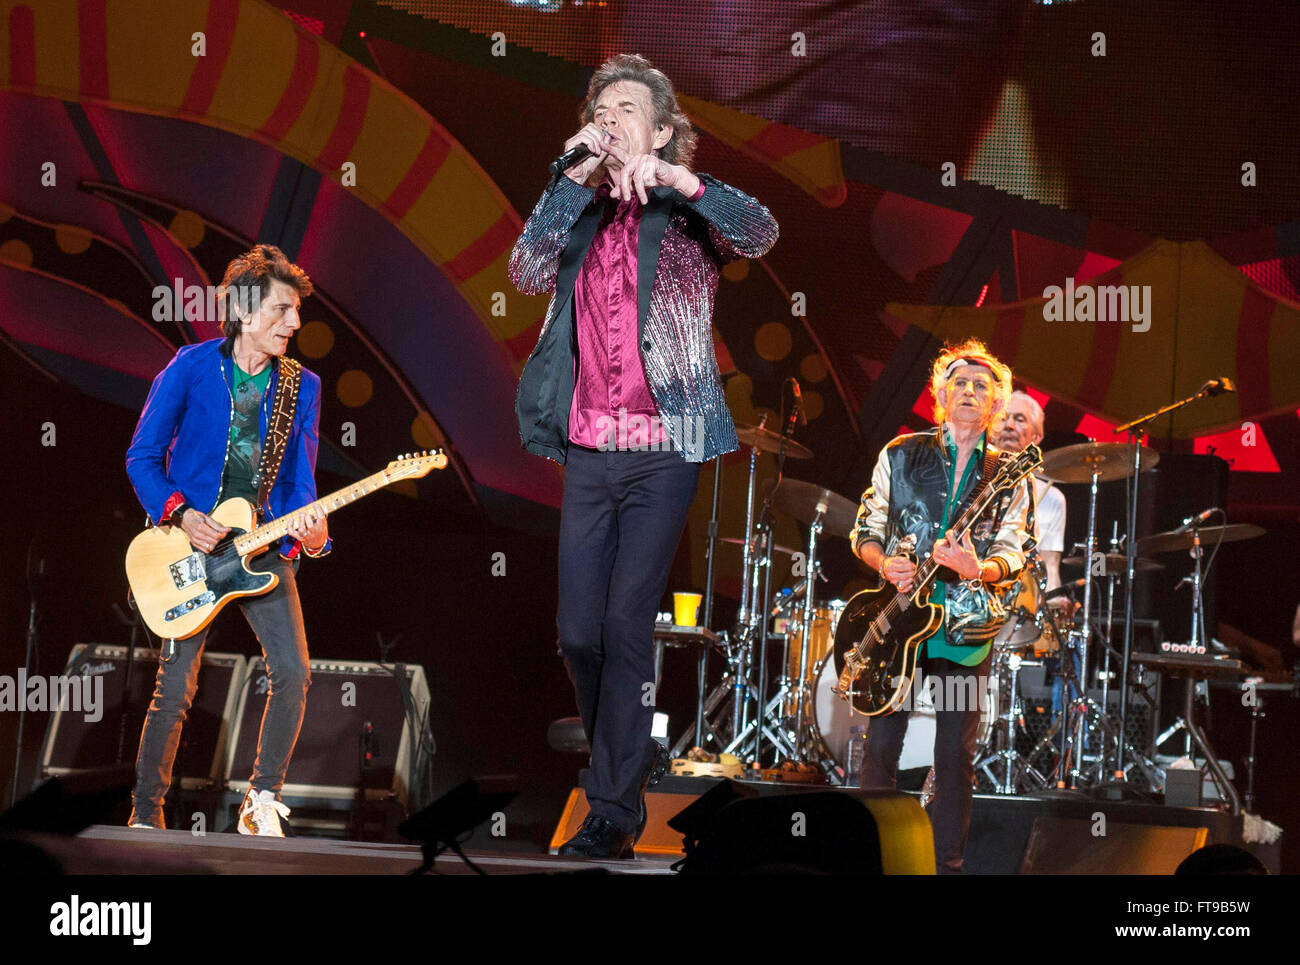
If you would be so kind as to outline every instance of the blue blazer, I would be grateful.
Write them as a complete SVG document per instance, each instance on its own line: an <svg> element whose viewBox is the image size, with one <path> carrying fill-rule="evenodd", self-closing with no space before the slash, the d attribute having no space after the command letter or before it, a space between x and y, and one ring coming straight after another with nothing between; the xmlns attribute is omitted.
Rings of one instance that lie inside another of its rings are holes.
<svg viewBox="0 0 1300 965"><path fill-rule="evenodd" d="M233 411L234 360L219 351L224 340L219 338L181 348L165 369L155 378L127 452L126 470L140 502L155 524L162 524L164 507L177 491L189 505L210 514L222 499L221 488ZM276 519L317 499L314 473L319 439L320 377L304 367L295 414L280 471L263 510L263 521ZM278 383L279 363L277 358L263 401L260 422L261 439L265 443L271 406ZM280 554L290 559L298 555L298 541L288 536L281 543ZM328 541L317 556L330 552L332 541Z"/></svg>

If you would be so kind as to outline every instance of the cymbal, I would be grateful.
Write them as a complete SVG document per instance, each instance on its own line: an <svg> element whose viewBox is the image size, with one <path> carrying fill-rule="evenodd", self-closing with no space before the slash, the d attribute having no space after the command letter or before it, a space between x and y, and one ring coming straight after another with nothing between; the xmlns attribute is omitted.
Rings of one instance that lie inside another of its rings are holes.
<svg viewBox="0 0 1300 965"><path fill-rule="evenodd" d="M1040 475L1055 483L1090 483L1094 469L1098 474L1099 481L1106 482L1125 478L1129 473L1133 459L1130 447L1122 443L1101 443L1091 442L1058 448L1045 454ZM1158 454L1152 449L1140 447L1139 471L1144 472L1154 468L1159 460Z"/></svg>
<svg viewBox="0 0 1300 965"><path fill-rule="evenodd" d="M856 520L858 508L856 503L830 490L812 483L783 477L773 494L773 505L806 525L811 525L816 516L819 505L824 504L822 519L823 533L847 539Z"/></svg>
<svg viewBox="0 0 1300 965"><path fill-rule="evenodd" d="M719 537L718 540L721 543L733 544L743 546L747 540L741 538L727 537ZM791 549L781 545L773 543L773 551L789 556L793 556L797 551Z"/></svg>
<svg viewBox="0 0 1300 965"><path fill-rule="evenodd" d="M1262 535L1267 531L1263 528L1252 524L1230 524L1223 526L1203 527L1199 529L1200 541L1203 547L1216 545L1221 542L1228 542L1252 539ZM1179 533L1176 529L1138 540L1138 548L1141 553L1160 553L1188 549L1193 546L1193 535L1191 531Z"/></svg>
<svg viewBox="0 0 1300 965"><path fill-rule="evenodd" d="M1104 571L1106 575L1117 573L1123 574L1127 572L1127 555L1122 553L1106 553L1105 558L1105 564ZM1138 555L1135 559L1135 571L1151 571L1165 569L1164 565L1156 561ZM1084 559L1081 555L1061 559L1062 565L1079 566L1084 564Z"/></svg>
<svg viewBox="0 0 1300 965"><path fill-rule="evenodd" d="M736 426L739 441L745 446L757 448L761 451L776 454L784 448L787 458L804 459L812 458L813 452L805 446L768 429L739 422Z"/></svg>

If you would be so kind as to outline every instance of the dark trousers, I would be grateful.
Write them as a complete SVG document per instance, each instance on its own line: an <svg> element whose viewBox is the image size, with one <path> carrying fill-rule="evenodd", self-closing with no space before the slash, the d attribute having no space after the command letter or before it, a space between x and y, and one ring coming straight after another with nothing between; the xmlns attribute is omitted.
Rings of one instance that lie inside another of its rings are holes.
<svg viewBox="0 0 1300 965"><path fill-rule="evenodd" d="M980 664L967 667L942 659L924 660L924 674L937 678L936 729L934 753L935 786L930 808L938 873L961 873L970 825L973 791L975 746L981 714L979 702L987 691L987 678L991 662L991 653ZM898 763L906 733L909 715L906 709L873 719L868 729L861 784L864 789L896 788ZM969 693L972 688L956 686L957 681L965 681L976 677L974 705L961 710L945 708L945 697L954 692ZM913 687L922 685L919 675Z"/></svg>
<svg viewBox="0 0 1300 965"><path fill-rule="evenodd" d="M270 593L238 601L262 648L269 680L269 687L251 782L254 789L280 792L303 719L307 691L310 684L309 658L301 608L295 578L297 563L283 560L273 548L251 562L253 570L276 572L281 582ZM194 699L207 628L196 635L174 643L176 659L159 665L153 697L143 726L137 759L131 823L161 824L163 801L169 787L183 724Z"/></svg>
<svg viewBox="0 0 1300 965"><path fill-rule="evenodd" d="M566 463L559 543L557 624L559 647L574 685L578 707L592 751L586 793L592 814L604 817L624 831L634 831L638 825L640 784L653 759L650 738L654 708L653 628L670 569L698 483L700 468L675 452L595 451L570 445Z"/></svg>

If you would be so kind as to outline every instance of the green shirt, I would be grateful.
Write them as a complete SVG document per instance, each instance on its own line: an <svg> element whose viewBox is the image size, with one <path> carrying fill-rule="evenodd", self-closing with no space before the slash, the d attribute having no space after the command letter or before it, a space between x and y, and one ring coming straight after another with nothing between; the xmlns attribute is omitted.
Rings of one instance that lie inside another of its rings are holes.
<svg viewBox="0 0 1300 965"><path fill-rule="evenodd" d="M221 500L238 496L256 504L260 478L258 474L261 457L261 440L260 415L263 399L268 386L273 366L269 363L255 375L249 375L235 363L234 368L234 403L221 489Z"/></svg>
<svg viewBox="0 0 1300 965"><path fill-rule="evenodd" d="M945 426L941 430L941 437L949 458L948 477L949 493L939 531L941 536L945 535L957 505L959 494L964 492L972 473L980 472L983 465L987 434L982 434L971 457L966 466L959 485L953 485L958 450ZM991 642L979 647L951 646L946 641L946 626L942 622L937 632L926 641L925 655L935 658L943 658L964 666L978 665L987 655L991 647ZM943 606L946 599L946 583L936 581L930 601Z"/></svg>

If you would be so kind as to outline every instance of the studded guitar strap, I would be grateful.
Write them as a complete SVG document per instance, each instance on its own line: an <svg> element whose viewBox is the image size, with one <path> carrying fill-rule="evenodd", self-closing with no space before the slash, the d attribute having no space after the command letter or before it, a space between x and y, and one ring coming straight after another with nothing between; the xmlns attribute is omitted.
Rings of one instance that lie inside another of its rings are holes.
<svg viewBox="0 0 1300 965"><path fill-rule="evenodd" d="M279 374L276 393L259 468L260 481L257 505L260 510L264 507L278 475L283 459L291 429L300 387L302 366L297 360L282 356L279 360Z"/></svg>

